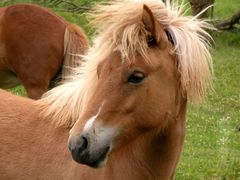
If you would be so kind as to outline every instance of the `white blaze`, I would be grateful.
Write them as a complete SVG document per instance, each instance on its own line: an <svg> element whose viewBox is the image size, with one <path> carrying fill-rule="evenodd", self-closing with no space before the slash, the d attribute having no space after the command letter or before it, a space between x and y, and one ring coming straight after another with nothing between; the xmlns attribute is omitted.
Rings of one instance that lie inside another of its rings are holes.
<svg viewBox="0 0 240 180"><path fill-rule="evenodd" d="M84 130L82 131L89 131L93 125L94 122L97 116L96 114L95 116L91 117L86 123L84 127Z"/></svg>
<svg viewBox="0 0 240 180"><path fill-rule="evenodd" d="M90 118L86 123L84 127L83 131L89 131L92 127L94 123L94 122L97 118L100 113L101 110L104 104L104 102L103 102L100 107L96 115Z"/></svg>

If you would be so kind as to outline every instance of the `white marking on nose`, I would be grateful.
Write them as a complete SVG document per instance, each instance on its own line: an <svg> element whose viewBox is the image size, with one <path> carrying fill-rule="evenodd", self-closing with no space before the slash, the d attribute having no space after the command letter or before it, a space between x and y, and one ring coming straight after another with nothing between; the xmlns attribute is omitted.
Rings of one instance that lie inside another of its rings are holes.
<svg viewBox="0 0 240 180"><path fill-rule="evenodd" d="M95 116L91 117L86 123L84 127L84 131L89 131L87 130L91 129L92 126L96 118L96 114Z"/></svg>
<svg viewBox="0 0 240 180"><path fill-rule="evenodd" d="M100 107L96 115L90 118L86 123L84 127L83 131L89 131L92 127L94 123L94 122L97 118L100 113L101 110L104 104L104 102L103 102Z"/></svg>

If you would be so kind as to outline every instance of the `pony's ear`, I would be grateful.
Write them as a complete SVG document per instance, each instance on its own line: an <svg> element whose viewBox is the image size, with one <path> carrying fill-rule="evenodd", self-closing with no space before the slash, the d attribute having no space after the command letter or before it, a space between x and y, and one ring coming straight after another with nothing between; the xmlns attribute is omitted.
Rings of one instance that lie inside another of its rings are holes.
<svg viewBox="0 0 240 180"><path fill-rule="evenodd" d="M166 44L167 40L166 34L162 27L160 25L156 18L154 16L152 12L148 6L144 4L143 7L142 17L142 21L146 29L149 33L150 36L148 40L149 44L156 44L160 46L161 48L165 48L167 43Z"/></svg>
<svg viewBox="0 0 240 180"><path fill-rule="evenodd" d="M146 30L150 32L152 36L156 35L156 26L155 22L156 24L155 20L156 21L154 17L152 12L148 6L144 4L143 7L142 17L142 21L145 26Z"/></svg>

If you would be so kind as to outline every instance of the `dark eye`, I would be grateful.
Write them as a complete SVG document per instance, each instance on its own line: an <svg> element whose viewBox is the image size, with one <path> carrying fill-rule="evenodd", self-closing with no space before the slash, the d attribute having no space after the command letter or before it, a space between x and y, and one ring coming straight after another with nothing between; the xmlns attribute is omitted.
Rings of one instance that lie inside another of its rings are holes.
<svg viewBox="0 0 240 180"><path fill-rule="evenodd" d="M142 82L142 81L145 77L145 75L141 72L133 72L128 78L128 83L138 84L138 83Z"/></svg>
<svg viewBox="0 0 240 180"><path fill-rule="evenodd" d="M153 46L156 45L156 41L154 37L152 36L148 36L148 37L147 41L149 46Z"/></svg>

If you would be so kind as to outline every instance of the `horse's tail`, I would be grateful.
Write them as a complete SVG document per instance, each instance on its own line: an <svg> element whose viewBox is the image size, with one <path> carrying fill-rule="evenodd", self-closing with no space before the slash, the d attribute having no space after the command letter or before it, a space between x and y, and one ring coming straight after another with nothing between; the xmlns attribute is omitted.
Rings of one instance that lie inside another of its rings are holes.
<svg viewBox="0 0 240 180"><path fill-rule="evenodd" d="M82 61L82 55L87 51L88 47L88 39L86 35L83 30L79 27L73 24L68 24L70 25L67 25L64 36L64 57L62 71L62 75L61 79L64 80L68 79L73 73L73 69L76 67L80 66Z"/></svg>

